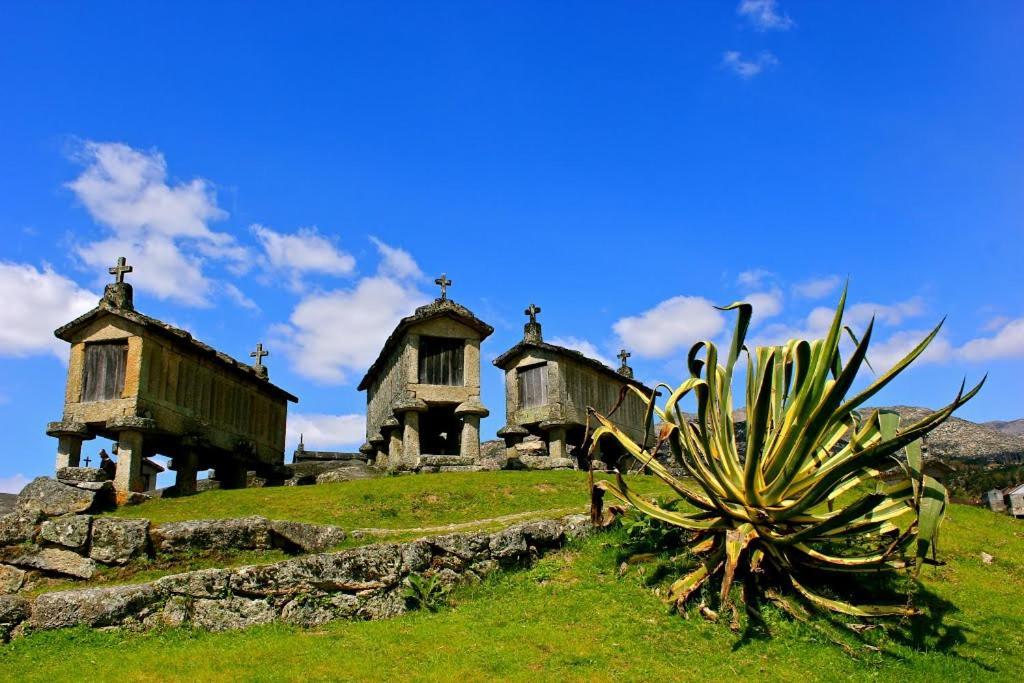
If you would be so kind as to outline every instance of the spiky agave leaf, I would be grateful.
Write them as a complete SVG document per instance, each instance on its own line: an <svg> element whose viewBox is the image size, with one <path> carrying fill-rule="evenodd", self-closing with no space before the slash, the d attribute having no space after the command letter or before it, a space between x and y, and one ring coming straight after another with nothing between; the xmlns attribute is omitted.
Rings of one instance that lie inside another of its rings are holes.
<svg viewBox="0 0 1024 683"><path fill-rule="evenodd" d="M920 439L978 393L985 380L965 393L963 384L950 404L901 429L898 414L875 410L865 413L857 410L921 355L940 330L942 322L902 359L852 398L847 397L867 354L873 331L873 319L859 339L842 324L846 295L845 287L825 338L748 349L744 342L752 314L752 305L740 301L721 308L738 312L732 343L724 360L711 340L696 343L686 357L690 376L669 392L664 404L633 387L626 387L645 403L648 428L656 415L663 423L656 445L637 444L604 415L591 411L598 424L591 438L592 455L603 438L612 438L696 511L669 510L635 494L621 474L592 484L646 515L697 533L690 552L706 555L694 570L671 585L667 598L681 608L696 590L721 572L723 605L727 604L733 580L753 581L753 568L770 570L810 606L859 617L914 615L915 609L904 605L854 605L819 595L803 585L807 578L918 569L934 547L949 497L940 482L922 473ZM744 353L747 357L745 397L747 424L744 454L741 458L733 418L732 384L736 364ZM680 480L654 458L659 447L666 441L691 480ZM692 394L697 404L696 420L686 420L679 403ZM845 364L838 349L844 329L855 345ZM879 475L898 464L903 476L887 483ZM755 594L748 585L742 594Z"/></svg>

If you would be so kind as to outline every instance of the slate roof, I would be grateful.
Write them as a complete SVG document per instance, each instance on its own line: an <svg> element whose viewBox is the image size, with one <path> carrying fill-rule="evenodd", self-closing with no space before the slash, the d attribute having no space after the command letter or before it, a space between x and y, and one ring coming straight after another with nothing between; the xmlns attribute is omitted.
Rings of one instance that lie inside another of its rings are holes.
<svg viewBox="0 0 1024 683"><path fill-rule="evenodd" d="M285 390L259 377L253 366L241 362L196 339L188 332L133 310L113 307L101 301L99 306L55 330L55 336L65 341L71 342L76 331L105 315L112 315L129 321L180 346L184 346L193 353L211 360L221 367L235 374L252 384L256 384L263 390L292 402L298 403L298 398Z"/></svg>
<svg viewBox="0 0 1024 683"><path fill-rule="evenodd" d="M450 299L437 299L432 302L416 309L413 315L401 319L395 329L388 338L382 348L376 360L371 365L358 385L358 390L362 391L368 389L374 378L383 368L391 352L398 344L404 334L412 325L436 318L450 317L481 333L481 340L491 335L494 330L491 326L479 319L468 309Z"/></svg>
<svg viewBox="0 0 1024 683"><path fill-rule="evenodd" d="M539 349L562 355L567 357L622 382L635 386L648 393L654 393L652 389L638 380L624 376L596 359L591 358L576 350L548 343L522 340L518 343L500 355L493 361L494 365L504 370L508 369L515 358L531 349Z"/></svg>

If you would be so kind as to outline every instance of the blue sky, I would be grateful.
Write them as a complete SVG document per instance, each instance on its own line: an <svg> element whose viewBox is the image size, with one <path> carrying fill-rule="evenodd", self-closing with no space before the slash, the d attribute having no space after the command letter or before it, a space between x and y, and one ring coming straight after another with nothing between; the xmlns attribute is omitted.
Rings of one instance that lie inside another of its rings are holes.
<svg viewBox="0 0 1024 683"><path fill-rule="evenodd" d="M640 378L679 381L686 347L699 337L724 338L732 322L709 307L749 296L759 311L751 336L763 342L817 332L842 280L850 278L851 323L861 328L877 314L875 365L883 364L948 313L943 335L929 356L884 394L882 401L936 406L952 396L962 377L991 376L983 392L960 413L975 420L1024 416L1024 267L1023 5L1016 2L836 3L748 0L692 3L328 3L284 11L282 4L10 4L0 30L0 233L0 429L0 489L51 471L55 442L43 434L45 423L60 417L67 354L51 330L96 303L112 259L123 253L133 263L136 306L243 360L258 340L268 345L272 380L300 396L290 427L314 447L358 447L365 396L354 387L396 319L436 293L431 280L443 271L455 281L450 294L497 328L484 347L485 439L503 424L502 376L488 361L520 338L526 303L540 304L545 336L610 359L625 344Z"/></svg>

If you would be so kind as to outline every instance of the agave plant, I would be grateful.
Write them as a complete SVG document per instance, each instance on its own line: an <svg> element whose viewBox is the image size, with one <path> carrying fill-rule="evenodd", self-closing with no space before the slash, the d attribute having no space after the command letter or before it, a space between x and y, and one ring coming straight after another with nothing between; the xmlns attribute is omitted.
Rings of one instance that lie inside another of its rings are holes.
<svg viewBox="0 0 1024 683"><path fill-rule="evenodd" d="M722 364L716 345L707 340L694 345L686 358L690 376L675 389L665 384L667 399L663 406L633 387L629 387L647 406L648 433L655 413L663 423L654 446L636 443L607 417L591 411L599 423L592 436L591 453L603 438L613 438L696 511L673 511L633 493L621 474L594 484L597 501L605 490L641 513L691 532L688 550L700 560L694 570L671 584L667 599L681 610L696 590L719 576L721 606L729 605L733 581L743 582L743 601L767 597L797 617L796 607L783 592L797 595L814 607L860 617L916 614L910 605L854 605L811 590L817 584L848 580L850 575L907 570L915 572L934 554L938 531L949 499L943 485L923 472L920 440L978 392L985 379L965 394L963 384L952 403L903 428L896 413L857 410L920 356L941 328L942 322L906 356L859 393L847 398L872 338L873 319L859 340L842 323L846 294L844 290L825 339L793 341L749 350L744 343L753 306L741 301L719 309L738 312L732 344ZM746 358L746 414L745 449L740 450L733 415L732 386L735 366L744 354ZM676 478L653 457L666 440L690 477ZM855 346L846 364L840 357L840 338L846 328ZM682 399L691 393L697 405L696 419L686 417L679 407ZM894 479L880 475L898 465L900 474Z"/></svg>

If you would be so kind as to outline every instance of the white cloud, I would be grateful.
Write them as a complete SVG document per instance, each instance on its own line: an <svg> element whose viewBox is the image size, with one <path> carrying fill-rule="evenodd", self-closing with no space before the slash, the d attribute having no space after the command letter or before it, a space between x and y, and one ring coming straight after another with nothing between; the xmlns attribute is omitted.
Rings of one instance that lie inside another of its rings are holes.
<svg viewBox="0 0 1024 683"><path fill-rule="evenodd" d="M931 330L903 330L895 333L886 340L878 342L873 340L868 348L867 359L872 365L876 373L882 374L898 362L927 336ZM914 363L940 362L947 360L953 355L954 349L950 342L940 333Z"/></svg>
<svg viewBox="0 0 1024 683"><path fill-rule="evenodd" d="M349 276L355 269L355 258L338 248L331 240L323 235L314 227L302 228L293 234L280 233L261 225L256 224L250 227L265 251L267 263L271 269L282 272L288 277L293 289L301 288L301 275L305 273L315 273L338 276Z"/></svg>
<svg viewBox="0 0 1024 683"><path fill-rule="evenodd" d="M768 291L758 292L745 295L742 299L753 306L753 322L759 322L777 315L782 311L783 305L782 291L776 288Z"/></svg>
<svg viewBox="0 0 1024 683"><path fill-rule="evenodd" d="M67 345L54 337L54 330L96 306L99 296L81 288L73 281L55 272L47 265L41 270L29 264L0 262L0 292L6 293L4 305L0 307L0 355L23 356L39 353L51 353L66 361Z"/></svg>
<svg viewBox="0 0 1024 683"><path fill-rule="evenodd" d="M200 177L187 182L169 183L166 160L158 150L143 152L120 143L100 143L84 142L74 157L86 166L81 175L67 185L97 223L110 232L100 241L77 246L76 251L84 263L105 277L107 268L117 256L126 256L135 269L130 279L134 285L157 296L192 306L208 306L214 283L204 273L203 267L206 260L224 261L234 273L245 272L250 259L248 250L238 244L230 234L210 230L209 223L227 218L227 213L218 206L211 184Z"/></svg>
<svg viewBox="0 0 1024 683"><path fill-rule="evenodd" d="M741 272L737 277L737 283L745 287L755 288L759 286L768 279L774 276L772 272L762 269L752 269Z"/></svg>
<svg viewBox="0 0 1024 683"><path fill-rule="evenodd" d="M860 303L848 306L844 314L844 320L847 324L856 325L866 325L873 315L877 322L895 326L907 319L919 316L925 312L924 301L918 296L913 298L887 305L872 303ZM835 310L818 308L813 313L820 315L822 310L828 311L829 321Z"/></svg>
<svg viewBox="0 0 1024 683"><path fill-rule="evenodd" d="M612 368L618 368L620 364L609 359L601 353L595 345L586 340L571 336L569 337L558 337L548 340L552 344L575 350Z"/></svg>
<svg viewBox="0 0 1024 683"><path fill-rule="evenodd" d="M821 306L815 308L802 320L795 324L774 323L763 328L752 341L755 346L778 345L795 338L810 340L822 338L827 334L835 312L834 308ZM859 303L847 306L844 315L844 324L850 326L857 335L861 334L873 315L876 319L876 324L895 326L907 319L921 315L924 311L923 301L917 297L891 304Z"/></svg>
<svg viewBox="0 0 1024 683"><path fill-rule="evenodd" d="M382 258L379 270L382 274L403 279L413 279L422 277L422 272L410 253L400 248L390 246L375 237L370 237L371 241L377 246Z"/></svg>
<svg viewBox="0 0 1024 683"><path fill-rule="evenodd" d="M411 314L417 306L427 303L428 299L412 282L386 274L392 266L381 242L380 247L382 259L379 274L359 280L354 287L310 294L302 299L291 314L288 323L276 326L273 331L275 342L283 347L298 374L327 383L347 383L351 371L363 373L376 358L385 341L400 319Z"/></svg>
<svg viewBox="0 0 1024 683"><path fill-rule="evenodd" d="M20 473L6 477L0 477L0 492L5 493L19 493L30 480L30 479Z"/></svg>
<svg viewBox="0 0 1024 683"><path fill-rule="evenodd" d="M795 23L789 16L779 12L776 0L741 0L737 8L737 14L745 18L756 28L761 31L777 30L784 31L793 27Z"/></svg>
<svg viewBox="0 0 1024 683"><path fill-rule="evenodd" d="M763 51L755 57L745 58L741 52L732 50L723 53L722 66L728 69L743 79L750 79L760 74L766 69L779 65L779 61L770 51Z"/></svg>
<svg viewBox="0 0 1024 683"><path fill-rule="evenodd" d="M983 330L989 332L998 330L1011 320L1008 316L998 315L988 320L982 327Z"/></svg>
<svg viewBox="0 0 1024 683"><path fill-rule="evenodd" d="M828 295L840 284L841 280L838 276L833 275L829 276L809 279L793 285L792 290L795 295L801 297L811 299L818 299Z"/></svg>
<svg viewBox="0 0 1024 683"><path fill-rule="evenodd" d="M365 416L360 414L347 414L337 415L312 413L310 414L290 414L288 418L286 442L290 451L298 442L301 433L305 448L311 450L332 450L346 448L357 448L365 439Z"/></svg>
<svg viewBox="0 0 1024 683"><path fill-rule="evenodd" d="M681 347L689 345L696 341L714 336L722 330L725 322L722 313L716 310L710 302L702 297L676 296L660 303L653 308L637 316L624 317L613 324L613 328L625 347L642 356L665 357Z"/></svg>
<svg viewBox="0 0 1024 683"><path fill-rule="evenodd" d="M259 311L260 309L258 305L235 285L231 283L222 283L221 285L228 298L238 305L239 307L254 311Z"/></svg>
<svg viewBox="0 0 1024 683"><path fill-rule="evenodd" d="M967 342L958 349L958 355L962 358L969 361L979 361L1019 357L1024 357L1024 317L1006 322L993 336L976 338Z"/></svg>

